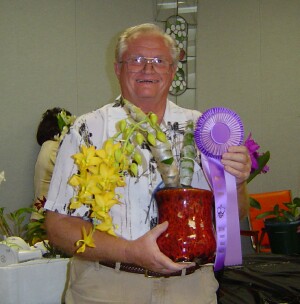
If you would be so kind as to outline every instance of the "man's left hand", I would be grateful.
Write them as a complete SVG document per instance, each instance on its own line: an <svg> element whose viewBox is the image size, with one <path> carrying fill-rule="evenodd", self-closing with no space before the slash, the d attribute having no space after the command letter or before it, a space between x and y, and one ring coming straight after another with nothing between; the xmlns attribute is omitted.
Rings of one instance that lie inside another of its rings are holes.
<svg viewBox="0 0 300 304"><path fill-rule="evenodd" d="M222 157L221 161L224 166L224 169L229 173L230 173L236 177L236 180L238 185L246 181L248 178L250 174L251 166L251 161L249 153L247 147L243 146L232 146L230 147L229 147L227 152L222 155Z"/></svg>

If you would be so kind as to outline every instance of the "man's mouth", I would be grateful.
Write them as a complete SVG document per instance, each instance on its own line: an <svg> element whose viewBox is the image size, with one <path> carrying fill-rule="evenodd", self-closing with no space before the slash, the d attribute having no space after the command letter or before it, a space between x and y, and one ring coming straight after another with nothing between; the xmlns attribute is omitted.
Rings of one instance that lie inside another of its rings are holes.
<svg viewBox="0 0 300 304"><path fill-rule="evenodd" d="M158 80L137 80L138 83L157 83L160 81Z"/></svg>

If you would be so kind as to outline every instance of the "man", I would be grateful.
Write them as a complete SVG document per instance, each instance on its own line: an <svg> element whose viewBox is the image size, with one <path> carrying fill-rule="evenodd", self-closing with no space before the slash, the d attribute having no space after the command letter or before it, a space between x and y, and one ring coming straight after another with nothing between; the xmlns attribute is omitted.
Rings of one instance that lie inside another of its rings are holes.
<svg viewBox="0 0 300 304"><path fill-rule="evenodd" d="M114 223L118 225L116 232L119 237L115 237L103 232L96 231L93 236L96 244L96 248L86 248L84 253L76 254L76 241L80 239L82 226L90 231L91 223L83 219L88 212L87 208L79 209L72 213L68 210L69 200L74 194L72 187L67 184L70 177L77 170L70 156L77 153L81 144L92 145L101 148L103 141L115 134L115 123L127 116L126 112L118 101L91 113L82 116L76 121L70 133L65 138L59 152L47 202L45 208L48 209L46 223L49 240L64 251L74 256L71 267L71 277L65 303L173 303L216 303L216 291L218 287L211 265L195 270L195 265L175 263L159 251L156 241L157 237L167 229L168 223L157 225L157 211L151 202L151 195L161 180L154 161L148 149L142 149L146 170L137 178L128 176L121 197L122 203L112 207L111 212ZM161 128L165 130L176 152L182 144L182 135L180 130L189 119L195 120L201 115L198 111L184 109L167 100L168 91L175 73L178 60L178 50L174 41L153 24L144 24L126 30L120 37L116 47L115 73L119 80L122 96L141 109L146 113L153 112L157 115ZM240 216L245 216L248 208L248 199L246 189L246 180L249 175L251 165L247 147L230 147L221 160L226 170L236 176L239 202ZM210 189L200 168L197 164L194 187ZM134 271L143 269L161 274L157 277L151 278L141 274L133 273L128 264L135 264ZM164 277L179 272L185 268L191 268L186 270L189 275Z"/></svg>

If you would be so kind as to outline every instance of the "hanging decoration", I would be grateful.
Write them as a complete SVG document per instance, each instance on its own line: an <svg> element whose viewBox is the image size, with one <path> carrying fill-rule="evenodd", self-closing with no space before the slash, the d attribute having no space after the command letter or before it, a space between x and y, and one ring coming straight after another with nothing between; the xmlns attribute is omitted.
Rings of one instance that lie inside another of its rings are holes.
<svg viewBox="0 0 300 304"><path fill-rule="evenodd" d="M176 43L180 50L179 60L176 73L173 80L171 87L170 85L169 93L172 95L180 95L185 92L187 88L186 73L187 46L188 25L184 18L177 15L168 18L166 24L166 33L175 39Z"/></svg>

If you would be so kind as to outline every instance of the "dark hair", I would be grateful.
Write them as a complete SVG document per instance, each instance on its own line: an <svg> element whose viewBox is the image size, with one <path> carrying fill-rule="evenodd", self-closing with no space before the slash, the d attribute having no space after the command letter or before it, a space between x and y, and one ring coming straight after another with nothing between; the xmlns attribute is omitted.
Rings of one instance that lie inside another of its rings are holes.
<svg viewBox="0 0 300 304"><path fill-rule="evenodd" d="M48 140L53 140L55 135L61 135L61 132L58 125L58 121L57 116L61 111L65 111L67 115L72 115L70 112L64 109L57 107L56 107L52 109L48 109L42 116L42 119L39 124L37 131L36 138L39 145L42 146L43 143Z"/></svg>

